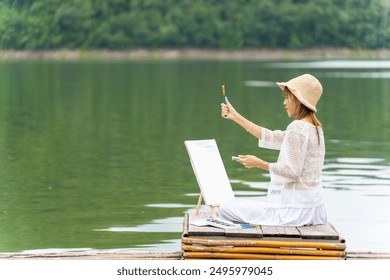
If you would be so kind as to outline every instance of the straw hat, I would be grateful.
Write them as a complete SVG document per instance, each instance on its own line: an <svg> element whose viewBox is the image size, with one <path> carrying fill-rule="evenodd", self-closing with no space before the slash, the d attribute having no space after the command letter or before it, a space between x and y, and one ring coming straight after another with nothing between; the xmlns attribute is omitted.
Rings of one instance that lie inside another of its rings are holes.
<svg viewBox="0 0 390 280"><path fill-rule="evenodd" d="M277 85L284 91L285 87L287 87L301 103L312 111L317 112L316 105L322 94L323 89L321 83L313 76L309 74L304 74L285 82L278 82Z"/></svg>

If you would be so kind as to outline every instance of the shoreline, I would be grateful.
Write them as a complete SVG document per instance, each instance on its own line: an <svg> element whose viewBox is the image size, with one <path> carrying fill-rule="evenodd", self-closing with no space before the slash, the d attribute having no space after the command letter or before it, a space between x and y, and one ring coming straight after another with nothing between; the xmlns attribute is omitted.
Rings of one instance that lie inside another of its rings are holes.
<svg viewBox="0 0 390 280"><path fill-rule="evenodd" d="M78 60L269 60L299 60L322 59L337 59L341 60L352 59L390 59L390 49L370 50L355 50L339 48L318 48L299 50L269 49L226 50L198 49L139 49L126 51L106 50L72 50L68 49L52 50L0 50L0 61L19 60L63 60L67 61Z"/></svg>

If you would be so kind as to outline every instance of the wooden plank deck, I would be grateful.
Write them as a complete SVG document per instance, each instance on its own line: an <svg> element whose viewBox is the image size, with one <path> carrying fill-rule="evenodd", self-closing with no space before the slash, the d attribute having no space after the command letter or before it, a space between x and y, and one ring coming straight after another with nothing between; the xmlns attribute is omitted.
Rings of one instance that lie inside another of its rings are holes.
<svg viewBox="0 0 390 280"><path fill-rule="evenodd" d="M192 220L203 219L210 213L200 213L198 217L193 213L187 214L184 215L183 230L183 237L199 236L217 236L245 238L280 238L293 239L291 238L306 240L332 240L336 242L345 243L345 239L341 237L335 228L329 222L323 225L307 226L300 226L296 227L290 226L261 226L252 228L248 228L236 230L226 230L209 226L201 227L190 224Z"/></svg>

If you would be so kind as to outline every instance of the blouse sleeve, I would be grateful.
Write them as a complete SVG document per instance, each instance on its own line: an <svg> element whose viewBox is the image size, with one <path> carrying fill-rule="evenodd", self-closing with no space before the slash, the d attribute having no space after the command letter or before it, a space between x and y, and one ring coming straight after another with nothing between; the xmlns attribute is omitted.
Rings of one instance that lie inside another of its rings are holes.
<svg viewBox="0 0 390 280"><path fill-rule="evenodd" d="M282 144L285 136L285 131L278 130L272 131L266 128L262 127L262 136L259 140L259 144L258 142L259 147L265 148L269 149L280 150Z"/></svg>
<svg viewBox="0 0 390 280"><path fill-rule="evenodd" d="M308 147L309 139L308 135L296 130L292 130L287 132L283 143L281 149L277 162L269 164L269 168L271 179L274 183L283 184L295 181L301 176L302 171Z"/></svg>

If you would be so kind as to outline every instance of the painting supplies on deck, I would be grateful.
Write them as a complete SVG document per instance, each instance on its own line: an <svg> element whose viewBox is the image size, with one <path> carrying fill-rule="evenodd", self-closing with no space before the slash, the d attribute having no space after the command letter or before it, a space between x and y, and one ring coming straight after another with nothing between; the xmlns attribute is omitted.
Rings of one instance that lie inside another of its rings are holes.
<svg viewBox="0 0 390 280"><path fill-rule="evenodd" d="M232 222L216 217L210 216L205 218L196 220L191 222L192 225L199 226L210 226L225 229L242 229L242 227L240 224L236 224Z"/></svg>
<svg viewBox="0 0 390 280"><path fill-rule="evenodd" d="M209 217L206 219L206 223L211 226L218 227L216 228L231 229L240 229L242 228L241 225L225 220L222 219L218 217Z"/></svg>

